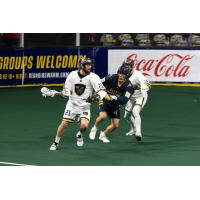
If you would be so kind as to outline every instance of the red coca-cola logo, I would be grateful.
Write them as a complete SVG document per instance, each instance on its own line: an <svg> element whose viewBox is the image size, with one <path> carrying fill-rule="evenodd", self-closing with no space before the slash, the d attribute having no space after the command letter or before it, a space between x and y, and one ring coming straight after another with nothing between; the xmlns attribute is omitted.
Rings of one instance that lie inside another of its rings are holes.
<svg viewBox="0 0 200 200"><path fill-rule="evenodd" d="M132 54L127 57L128 58L133 60L136 64L136 69L142 71L142 73L146 76L151 76L152 72L156 77L162 77L160 76L168 77L172 76L173 77L185 77L189 74L189 70L191 66L188 63L188 61L192 59L194 57L190 55L183 55L177 54L173 53L175 54L167 54L164 56L158 59L139 59L137 54Z"/></svg>

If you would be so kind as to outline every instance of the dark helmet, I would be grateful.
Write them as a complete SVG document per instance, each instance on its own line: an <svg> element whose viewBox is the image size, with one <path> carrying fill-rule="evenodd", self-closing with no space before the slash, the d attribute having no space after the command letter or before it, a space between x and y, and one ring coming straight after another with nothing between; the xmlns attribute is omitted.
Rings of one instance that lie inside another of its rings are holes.
<svg viewBox="0 0 200 200"><path fill-rule="evenodd" d="M135 63L132 59L126 58L123 63L123 65L126 65L130 67L131 68L133 68L135 65Z"/></svg>
<svg viewBox="0 0 200 200"><path fill-rule="evenodd" d="M87 57L84 57L80 59L80 68L83 68L85 64L89 64L92 65L92 60L91 59Z"/></svg>
<svg viewBox="0 0 200 200"><path fill-rule="evenodd" d="M123 65L121 66L120 66L117 72L118 74L122 74L126 75L126 78L129 78L131 75L130 69L128 65Z"/></svg>

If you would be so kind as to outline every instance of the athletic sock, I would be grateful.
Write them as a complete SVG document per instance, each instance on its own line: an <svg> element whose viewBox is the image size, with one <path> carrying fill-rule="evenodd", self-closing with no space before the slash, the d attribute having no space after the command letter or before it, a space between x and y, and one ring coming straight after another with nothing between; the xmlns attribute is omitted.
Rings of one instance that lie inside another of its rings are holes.
<svg viewBox="0 0 200 200"><path fill-rule="evenodd" d="M134 115L134 121L135 129L136 133L141 133L141 122L140 111L140 107L136 106L138 107L133 108L136 110L133 111Z"/></svg>
<svg viewBox="0 0 200 200"><path fill-rule="evenodd" d="M55 140L55 144L58 144L60 141L61 137L56 136Z"/></svg>
<svg viewBox="0 0 200 200"><path fill-rule="evenodd" d="M98 128L95 124L92 128L92 130L97 131Z"/></svg>
<svg viewBox="0 0 200 200"><path fill-rule="evenodd" d="M135 127L134 129L134 119L132 115L131 116L126 118L130 126L130 131L134 131Z"/></svg>
<svg viewBox="0 0 200 200"><path fill-rule="evenodd" d="M102 137L107 137L104 131L102 131L101 134Z"/></svg>
<svg viewBox="0 0 200 200"><path fill-rule="evenodd" d="M82 136L82 132L80 131L78 131L76 135L78 137L76 138L81 138Z"/></svg>
<svg viewBox="0 0 200 200"><path fill-rule="evenodd" d="M135 120L133 116L131 115L130 119L131 121L131 129L135 132L136 131L135 124Z"/></svg>

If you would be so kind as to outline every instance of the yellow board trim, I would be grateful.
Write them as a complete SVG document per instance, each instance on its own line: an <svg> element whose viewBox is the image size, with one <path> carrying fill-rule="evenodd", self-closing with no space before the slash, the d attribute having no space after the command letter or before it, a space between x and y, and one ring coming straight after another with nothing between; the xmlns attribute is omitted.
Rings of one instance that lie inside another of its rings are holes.
<svg viewBox="0 0 200 200"><path fill-rule="evenodd" d="M26 85L20 85L10 86L12 85L8 86L0 86L0 88L9 88L18 87L16 88L20 87L18 88L25 87L34 87L49 86L62 86L65 84L28 84Z"/></svg>
<svg viewBox="0 0 200 200"><path fill-rule="evenodd" d="M34 87L49 86L64 86L64 84L25 84L23 85L17 85L11 86L13 85L5 86L0 86L0 88L13 88L17 87L15 88L28 87ZM200 82L199 84L197 83L194 84L190 83L186 84L184 83L180 84L182 83L151 83L151 86L178 86L182 87L180 86L186 87L184 86L195 87L200 87Z"/></svg>
<svg viewBox="0 0 200 200"><path fill-rule="evenodd" d="M179 83L151 83L151 86L181 86L179 87L183 86L182 87L188 86L193 87L200 87L200 82L199 84L195 84L189 83L191 84L187 83L189 84L181 83L183 84Z"/></svg>

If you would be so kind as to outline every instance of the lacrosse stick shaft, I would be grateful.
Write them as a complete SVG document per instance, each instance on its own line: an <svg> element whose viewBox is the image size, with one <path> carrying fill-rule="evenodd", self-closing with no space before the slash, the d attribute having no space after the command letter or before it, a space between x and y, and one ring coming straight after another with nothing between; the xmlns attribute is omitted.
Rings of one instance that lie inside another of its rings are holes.
<svg viewBox="0 0 200 200"><path fill-rule="evenodd" d="M87 100L82 97L71 95L64 95L62 91L60 91L52 90L46 87L43 87L41 90L42 93L44 94L53 92L54 94L54 95L66 97L69 97L80 100Z"/></svg>

